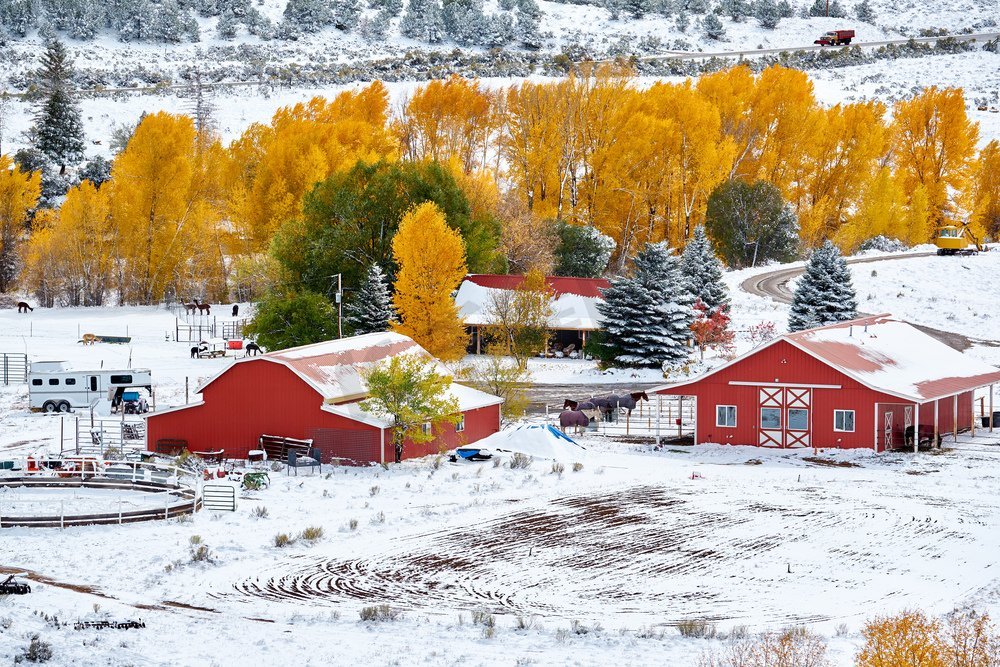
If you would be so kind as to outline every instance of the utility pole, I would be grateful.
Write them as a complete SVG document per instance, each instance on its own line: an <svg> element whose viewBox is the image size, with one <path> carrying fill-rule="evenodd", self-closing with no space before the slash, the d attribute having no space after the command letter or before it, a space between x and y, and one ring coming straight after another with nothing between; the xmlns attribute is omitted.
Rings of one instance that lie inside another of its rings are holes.
<svg viewBox="0 0 1000 667"><path fill-rule="evenodd" d="M337 291L335 295L335 301L337 305L338 313L338 338L342 338L342 281L342 274L339 273L334 275L329 276L329 278L337 277Z"/></svg>

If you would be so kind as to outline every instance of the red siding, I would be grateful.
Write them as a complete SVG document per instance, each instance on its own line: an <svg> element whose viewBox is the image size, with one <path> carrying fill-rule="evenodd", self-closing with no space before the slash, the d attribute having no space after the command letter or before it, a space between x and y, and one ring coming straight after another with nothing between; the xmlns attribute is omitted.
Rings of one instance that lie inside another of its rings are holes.
<svg viewBox="0 0 1000 667"><path fill-rule="evenodd" d="M840 385L839 389L813 388L811 395L810 420L811 424L810 443L813 447L872 448L875 442L875 403L904 404L903 400L868 388L784 341L780 341L731 366L690 385L666 390L661 393L697 396L697 442L745 445L759 445L759 386L729 385L730 381L742 382L785 383L796 385ZM737 405L737 427L729 428L716 426L716 405ZM834 410L855 410L855 429L852 433L834 431ZM968 428L971 421L972 399L969 393L959 398L959 428ZM952 399L943 399L939 412L939 427L943 433L951 430ZM920 407L920 424L933 424L933 402ZM900 408L898 430L902 432L902 412Z"/></svg>
<svg viewBox="0 0 1000 667"><path fill-rule="evenodd" d="M326 457L342 457L361 463L380 460L379 449L382 439L380 428L322 411L322 397L300 378L283 365L260 359L236 364L204 389L202 405L147 417L147 441L151 450L158 439L184 439L192 451L224 450L229 458L245 458L249 450L257 448L259 435L266 434L297 438L314 438ZM465 441L469 443L499 430L499 405L468 412L466 419ZM437 441L426 445L407 447L403 454L408 458L438 451L439 445ZM453 430L438 439L446 447L452 447L458 440ZM385 460L393 460L390 435L386 433L387 450Z"/></svg>

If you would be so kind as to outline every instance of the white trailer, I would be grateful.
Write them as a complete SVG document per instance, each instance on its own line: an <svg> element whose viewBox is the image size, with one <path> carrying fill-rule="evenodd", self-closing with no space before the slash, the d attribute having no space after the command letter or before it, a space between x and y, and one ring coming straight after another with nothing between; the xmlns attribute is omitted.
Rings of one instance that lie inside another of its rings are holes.
<svg viewBox="0 0 1000 667"><path fill-rule="evenodd" d="M44 362L32 362L28 377L30 408L34 411L42 411L47 413L64 412L88 408L101 398L120 402L123 391L129 388L145 388L151 395L152 389L151 371L147 369L97 370L70 370L65 362Z"/></svg>

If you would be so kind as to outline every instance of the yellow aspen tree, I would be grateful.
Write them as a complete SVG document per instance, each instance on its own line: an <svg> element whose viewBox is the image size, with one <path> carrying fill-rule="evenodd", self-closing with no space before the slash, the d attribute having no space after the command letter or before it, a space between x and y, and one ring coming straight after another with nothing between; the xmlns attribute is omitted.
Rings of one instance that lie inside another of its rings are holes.
<svg viewBox="0 0 1000 667"><path fill-rule="evenodd" d="M926 243L933 235L935 228L932 215L931 199L925 186L921 185L916 186L910 193L906 217L904 223L906 236L904 240L911 245Z"/></svg>
<svg viewBox="0 0 1000 667"><path fill-rule="evenodd" d="M405 215L393 240L393 255L399 266L393 300L400 321L393 325L394 330L412 338L434 356L447 361L460 359L464 354L468 343L468 335L452 296L453 291L466 275L465 248L460 234L447 225L443 212L434 203L428 202L414 208Z"/></svg>
<svg viewBox="0 0 1000 667"><path fill-rule="evenodd" d="M110 205L107 188L99 189L88 181L83 181L79 186L69 191L51 228L56 237L54 244L59 250L59 255L54 259L62 268L64 302L70 305L82 305L89 306L102 305L111 272Z"/></svg>
<svg viewBox="0 0 1000 667"><path fill-rule="evenodd" d="M12 159L6 155L0 155L0 292L5 292L12 287L16 275L19 247L24 235L25 225L31 210L36 206L41 190L41 173L26 173L14 164Z"/></svg>
<svg viewBox="0 0 1000 667"><path fill-rule="evenodd" d="M63 292L65 284L65 267L62 250L57 242L59 237L53 228L57 217L57 212L51 209L42 209L37 212L33 221L34 230L23 251L23 261L19 284L21 288L31 292L40 306L51 307L57 303L59 294Z"/></svg>
<svg viewBox="0 0 1000 667"><path fill-rule="evenodd" d="M920 186L926 195L928 216L927 234L922 238L914 237L914 243L928 242L937 227L959 216L967 207L966 197L973 168L979 132L978 125L968 118L962 89L931 87L912 99L895 104L891 132L894 160L907 192L915 193Z"/></svg>
<svg viewBox="0 0 1000 667"><path fill-rule="evenodd" d="M909 238L906 199L901 185L888 167L881 167L864 187L856 210L846 223L837 230L833 238L844 253L854 252L862 242L880 235L893 239L905 240Z"/></svg>
<svg viewBox="0 0 1000 667"><path fill-rule="evenodd" d="M988 237L995 239L1000 235L1000 142L993 140L984 147L979 156L974 174L972 191L973 211L972 219L973 231L980 239Z"/></svg>

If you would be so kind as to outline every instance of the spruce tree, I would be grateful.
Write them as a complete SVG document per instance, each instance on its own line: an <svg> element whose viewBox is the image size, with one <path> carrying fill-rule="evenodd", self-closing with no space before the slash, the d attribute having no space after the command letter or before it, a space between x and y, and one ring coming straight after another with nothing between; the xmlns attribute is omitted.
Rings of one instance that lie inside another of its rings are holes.
<svg viewBox="0 0 1000 667"><path fill-rule="evenodd" d="M688 290L694 299L700 299L710 312L714 312L728 305L729 299L723 279L722 263L715 254L703 226L697 226L681 257L681 270L687 281Z"/></svg>
<svg viewBox="0 0 1000 667"><path fill-rule="evenodd" d="M378 264L372 264L367 273L365 280L360 286L353 298L345 307L345 320L354 335L386 331L389 327L390 323L395 317L391 296L385 275Z"/></svg>
<svg viewBox="0 0 1000 667"><path fill-rule="evenodd" d="M798 331L856 318L857 301L847 264L839 250L831 241L827 240L820 248L815 251L806 266L805 271L797 286L793 297L789 319L789 330Z"/></svg>
<svg viewBox="0 0 1000 667"><path fill-rule="evenodd" d="M59 166L59 172L64 173L67 165L75 165L82 161L84 156L84 136L81 112L71 95L72 62L62 41L54 40L48 44L41 61L41 68L36 72L42 97L35 118L34 132L35 146L48 161Z"/></svg>
<svg viewBox="0 0 1000 667"><path fill-rule="evenodd" d="M555 275L576 277L597 278L603 274L616 247L615 241L594 227L587 225L578 225L560 221L557 226L557 233L559 237L559 244L555 250L556 260Z"/></svg>
<svg viewBox="0 0 1000 667"><path fill-rule="evenodd" d="M876 18L874 11L870 4L869 0L863 0L855 6L855 14L858 20L870 24L874 25Z"/></svg>
<svg viewBox="0 0 1000 667"><path fill-rule="evenodd" d="M436 43L442 40L444 31L442 23L441 8L437 0L409 0L406 10L403 15L399 25L401 34L410 38L431 43Z"/></svg>
<svg viewBox="0 0 1000 667"><path fill-rule="evenodd" d="M774 0L758 0L754 7L754 13L761 27L771 30L775 28L782 18L780 10Z"/></svg>
<svg viewBox="0 0 1000 667"><path fill-rule="evenodd" d="M604 302L597 306L603 318L599 337L604 348L600 356L619 366L654 367L674 366L688 357L687 341L690 337L690 325L693 319L692 300L680 268L679 260L664 243L648 244L635 258L635 271L632 277L615 279L604 294Z"/></svg>
<svg viewBox="0 0 1000 667"><path fill-rule="evenodd" d="M702 27L706 38L716 41L721 40L725 38L725 30L719 18L713 13L708 13L702 21Z"/></svg>

